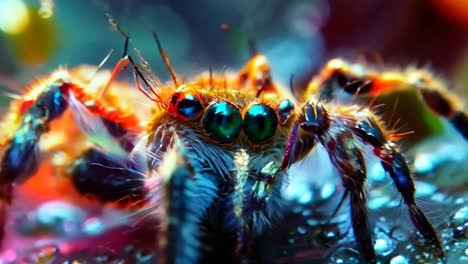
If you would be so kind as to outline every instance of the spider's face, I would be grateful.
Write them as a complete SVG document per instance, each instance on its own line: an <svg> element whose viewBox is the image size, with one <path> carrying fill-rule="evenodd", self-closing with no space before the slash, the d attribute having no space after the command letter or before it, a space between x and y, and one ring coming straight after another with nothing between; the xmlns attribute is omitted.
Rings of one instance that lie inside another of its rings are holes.
<svg viewBox="0 0 468 264"><path fill-rule="evenodd" d="M256 74L260 78L255 82L251 80L258 70L251 64L248 69L240 74L215 75L217 74L202 75L192 82L181 85L175 89L161 91L161 94L167 94L165 102L159 104L155 109L151 123L147 131L150 137L150 149L156 157L162 157L167 148L161 146L168 146L172 136L177 135L179 139L186 143L195 156L204 157L214 164L225 164L223 171L215 170L225 176L235 170L236 152L245 151L249 156L249 170L259 171L272 160L278 165L282 158L285 145L295 118L295 107L293 100L273 87L264 90L257 85L263 81L264 74ZM263 68L264 64L258 62L258 66Z"/></svg>

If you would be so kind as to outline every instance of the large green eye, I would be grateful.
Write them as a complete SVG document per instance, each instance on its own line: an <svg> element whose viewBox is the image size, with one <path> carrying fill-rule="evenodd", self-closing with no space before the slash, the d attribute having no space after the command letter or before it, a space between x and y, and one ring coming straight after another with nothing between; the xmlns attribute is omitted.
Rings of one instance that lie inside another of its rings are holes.
<svg viewBox="0 0 468 264"><path fill-rule="evenodd" d="M237 140L241 129L242 123L242 117L238 109L232 104L224 101L220 101L211 105L204 113L203 121L203 125L206 132L211 138L221 143L231 143Z"/></svg>
<svg viewBox="0 0 468 264"><path fill-rule="evenodd" d="M258 144L266 142L269 139L274 136L278 125L278 121L277 116L274 110L270 107L264 104L257 104L251 106L246 113L244 118L243 129L245 134L253 144L254 143Z"/></svg>

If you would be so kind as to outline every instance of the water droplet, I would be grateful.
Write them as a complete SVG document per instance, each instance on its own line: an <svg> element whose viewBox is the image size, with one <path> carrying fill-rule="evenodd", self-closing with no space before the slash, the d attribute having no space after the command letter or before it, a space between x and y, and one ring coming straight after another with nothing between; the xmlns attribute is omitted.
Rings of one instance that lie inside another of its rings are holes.
<svg viewBox="0 0 468 264"><path fill-rule="evenodd" d="M312 215L312 211L308 209L307 209L303 211L302 214L303 217L307 217Z"/></svg>
<svg viewBox="0 0 468 264"><path fill-rule="evenodd" d="M415 157L414 163L413 166L418 173L426 173L430 172L434 170L435 166L434 162L432 160L433 156L426 153L418 153Z"/></svg>
<svg viewBox="0 0 468 264"><path fill-rule="evenodd" d="M309 219L306 221L307 225L313 227L311 226L316 226L318 223L319 222L313 219Z"/></svg>
<svg viewBox="0 0 468 264"><path fill-rule="evenodd" d="M434 254L435 250L430 248L424 247L420 247L419 250L422 250L413 257L417 260L417 263L443 263L440 259L436 259L433 254ZM447 262L450 263L450 262L451 261Z"/></svg>
<svg viewBox="0 0 468 264"><path fill-rule="evenodd" d="M303 226L299 226L297 229L297 232L302 235L306 234L307 233L307 229L304 227Z"/></svg>
<svg viewBox="0 0 468 264"><path fill-rule="evenodd" d="M50 201L41 205L35 210L28 213L27 217L19 218L15 226L17 232L23 235L28 236L39 234L44 235L59 235L63 237L69 237L77 235L79 232L81 223L84 219L86 214L82 209L62 201Z"/></svg>
<svg viewBox="0 0 468 264"><path fill-rule="evenodd" d="M330 198L335 193L336 189L336 184L330 182L326 182L322 187L320 191L320 199L322 200L326 200Z"/></svg>
<svg viewBox="0 0 468 264"><path fill-rule="evenodd" d="M299 203L303 204L307 204L311 202L312 200L312 192L306 192L300 196L298 200Z"/></svg>
<svg viewBox="0 0 468 264"><path fill-rule="evenodd" d="M368 201L368 208L373 210L381 208L387 205L391 198L382 194L382 196L378 196L376 195L372 197Z"/></svg>
<svg viewBox="0 0 468 264"><path fill-rule="evenodd" d="M369 166L368 173L368 178L369 182L373 183L373 184L382 182L386 180L387 179L385 170L383 168L380 162L372 162L372 165Z"/></svg>
<svg viewBox="0 0 468 264"><path fill-rule="evenodd" d="M451 226L453 229L453 237L458 238L468 238L468 206L467 206L460 208L452 217Z"/></svg>
<svg viewBox="0 0 468 264"><path fill-rule="evenodd" d="M36 214L37 220L41 223L45 225L56 225L61 223L64 221L75 222L79 221L84 218L85 213L79 208L65 202L59 201L50 201L42 205L37 209Z"/></svg>
<svg viewBox="0 0 468 264"><path fill-rule="evenodd" d="M394 257L393 257L390 262L390 264L409 264L409 261L403 256L399 255Z"/></svg>
<svg viewBox="0 0 468 264"><path fill-rule="evenodd" d="M389 201L387 205L385 206L388 208L392 208L397 207L401 205L401 201L397 199L398 200L393 200Z"/></svg>
<svg viewBox="0 0 468 264"><path fill-rule="evenodd" d="M429 183L420 181L416 181L415 183L416 187L416 197L426 197L432 195L436 192L437 188L433 185Z"/></svg>
<svg viewBox="0 0 468 264"><path fill-rule="evenodd" d="M464 206L453 215L453 220L458 221L463 221L467 219L468 219L468 206Z"/></svg>
<svg viewBox="0 0 468 264"><path fill-rule="evenodd" d="M391 246L391 242L385 239L377 239L375 242L374 248L378 254L385 256L389 255L393 250Z"/></svg>
<svg viewBox="0 0 468 264"><path fill-rule="evenodd" d="M303 208L299 206L294 206L296 207L293 207L292 211L294 214L298 214L303 211Z"/></svg>
<svg viewBox="0 0 468 264"><path fill-rule="evenodd" d="M355 250L351 248L340 248L334 252L331 258L334 263L356 264L360 263L360 257L359 253Z"/></svg>
<svg viewBox="0 0 468 264"><path fill-rule="evenodd" d="M395 227L391 232L391 237L394 239L401 241L406 241L408 238L408 234L402 229L398 227Z"/></svg>
<svg viewBox="0 0 468 264"><path fill-rule="evenodd" d="M148 250L141 250L137 252L135 256L138 262L141 263L148 263L152 260L154 261L153 259L155 256L153 252Z"/></svg>
<svg viewBox="0 0 468 264"><path fill-rule="evenodd" d="M446 200L448 200L446 195L441 193L437 193L433 195L432 196L432 200L436 202L443 203L448 201Z"/></svg>
<svg viewBox="0 0 468 264"><path fill-rule="evenodd" d="M406 246L406 250L411 251L409 252L414 252L415 251L415 247L411 244L409 244Z"/></svg>
<svg viewBox="0 0 468 264"><path fill-rule="evenodd" d="M116 256L109 255L105 254L106 255L102 255L95 257L96 263L100 263L105 264L113 262L116 258Z"/></svg>
<svg viewBox="0 0 468 264"><path fill-rule="evenodd" d="M335 238L336 237L336 233L334 232L327 232L326 237L326 238L331 239Z"/></svg>
<svg viewBox="0 0 468 264"><path fill-rule="evenodd" d="M395 249L396 245L395 241L391 239L387 233L382 228L376 227L374 231L376 238L375 242L374 247L377 253L381 255L386 256L390 255Z"/></svg>
<svg viewBox="0 0 468 264"><path fill-rule="evenodd" d="M83 224L82 231L87 234L90 235L99 235L103 233L106 229L106 226L99 218L93 217L86 219Z"/></svg>

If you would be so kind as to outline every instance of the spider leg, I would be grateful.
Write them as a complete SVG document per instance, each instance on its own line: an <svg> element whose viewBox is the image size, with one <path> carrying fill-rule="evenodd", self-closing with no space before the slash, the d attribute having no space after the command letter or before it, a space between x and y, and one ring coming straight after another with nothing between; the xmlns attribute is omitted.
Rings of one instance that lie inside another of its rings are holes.
<svg viewBox="0 0 468 264"><path fill-rule="evenodd" d="M451 91L444 82L439 79L434 77L429 71L412 67L406 69L402 71L367 69L361 65L352 64L340 59L332 59L326 66L318 76L310 82L308 89L306 94L317 94L320 100L326 102L332 100L336 96L336 92L342 91L355 96L362 96L367 95L373 97L391 93L396 91L409 90L415 90L423 101L433 113L448 120L459 133L466 139L468 139L468 116L463 103L456 94Z"/></svg>
<svg viewBox="0 0 468 264"><path fill-rule="evenodd" d="M12 202L13 194L13 187L16 182L27 179L37 171L39 165L38 154L38 139L30 139L25 141L23 129L17 132L23 132L22 134L18 133L7 148L1 161L0 180L0 250L3 240L8 208Z"/></svg>
<svg viewBox="0 0 468 264"><path fill-rule="evenodd" d="M47 130L48 123L61 116L68 106L67 102L61 93L60 86L53 86L37 98L31 107L28 108L22 119L21 123L14 136L7 146L2 160L0 174L0 181L13 183L19 179L24 180L36 172L38 165L38 145L39 139Z"/></svg>
<svg viewBox="0 0 468 264"><path fill-rule="evenodd" d="M15 132L14 137L7 143L1 160L0 175L0 222L1 226L0 237L0 246L4 235L4 224L6 220L6 215L7 207L11 204L13 187L14 184L24 182L36 172L38 168L40 160L39 153L39 138L47 131L49 122L61 116L67 107L67 102L62 96L59 86L53 86L37 98L36 100L25 112L19 127Z"/></svg>
<svg viewBox="0 0 468 264"><path fill-rule="evenodd" d="M373 146L375 155L380 158L382 166L389 174L408 207L412 222L422 235L434 245L438 250L437 254L441 257L444 255L442 243L437 232L427 218L421 209L417 205L415 201L415 187L414 182L407 164L404 158L396 149L392 142L387 140L377 121L370 115L357 115L358 118L353 129L358 136L365 142Z"/></svg>
<svg viewBox="0 0 468 264"><path fill-rule="evenodd" d="M68 80L74 78L66 71L59 71L41 85L35 86L31 92L14 102L18 107L14 109L12 113L18 121L18 125L14 122L4 124L5 128L13 131L6 133L14 135L3 144L1 161L0 176L0 198L3 202L0 207L1 215L5 217L7 208L11 201L12 192L12 185L22 183L36 173L41 161L41 150L39 144L44 133L48 132L51 122L61 118L67 109L71 109L75 124L88 135L94 138L95 142L102 142L101 137L103 130L111 139L106 143L113 142L106 145L109 149L115 149L114 136L121 144L118 149L132 149L132 143L123 127L136 126L136 118L132 115L124 115L117 109L113 108L109 111L99 102L93 100L93 96L84 89ZM95 126L96 122L102 126ZM6 219L0 219L1 223ZM103 129L94 129L98 127Z"/></svg>
<svg viewBox="0 0 468 264"><path fill-rule="evenodd" d="M187 151L176 136L172 148L167 151L160 166L159 173L162 180L161 188L162 198L160 202L161 224L159 243L160 254L165 257L165 263L195 263L198 259L201 248L200 241L200 221L206 212L207 208L211 205L216 194L216 187L212 180L203 173L202 166L197 162L197 158Z"/></svg>
<svg viewBox="0 0 468 264"><path fill-rule="evenodd" d="M333 218L334 218L341 208L344 202L348 196L349 195L349 191L347 190L346 189L342 196L340 200L335 209L329 217L327 221L327 223L330 223Z"/></svg>
<svg viewBox="0 0 468 264"><path fill-rule="evenodd" d="M351 220L355 237L359 250L367 262L372 263L376 263L376 256L370 231L368 221L368 215L366 203L365 183L366 179L366 166L363 154L356 140L353 132L339 116L330 117L330 115L321 103L312 100L306 103L300 116L298 121L302 130L315 136L317 140L325 147L333 164L338 170L347 193L349 193L350 200Z"/></svg>
<svg viewBox="0 0 468 264"><path fill-rule="evenodd" d="M88 150L79 157L70 168L70 177L73 184L78 191L82 194L96 199L104 203L113 203L120 206L126 207L143 206L145 198L147 197L148 191L145 185L145 176L141 173L132 165L129 159L128 164L122 165L120 161L118 162L99 150L93 148Z"/></svg>

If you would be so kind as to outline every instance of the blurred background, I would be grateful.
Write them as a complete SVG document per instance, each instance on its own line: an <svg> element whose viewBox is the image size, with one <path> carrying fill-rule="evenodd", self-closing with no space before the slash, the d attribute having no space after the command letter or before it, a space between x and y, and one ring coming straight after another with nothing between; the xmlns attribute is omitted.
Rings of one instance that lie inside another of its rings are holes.
<svg viewBox="0 0 468 264"><path fill-rule="evenodd" d="M111 68L120 55L123 48L123 38L111 28L107 21L106 12L114 17L124 31L132 37L131 48L139 49L154 68L155 72L164 80L168 77L150 34L150 30L156 30L176 70L181 74L187 76L210 67L219 71L229 68L236 69L242 65L248 57L247 43L249 39L255 40L261 51L267 54L271 61L275 78L284 81L292 74L306 80L330 57L337 56L393 65L428 65L458 87L468 87L466 73L468 62L468 2L453 0L401 0L389 1L357 0L352 2L344 0L294 0L288 1L244 0L230 1L208 0L195 1L173 0L118 0L69 0L65 1L41 0L1 0L0 5L0 82L4 89L17 89L37 75L46 73L60 65L75 66L85 63L99 64L111 49L117 50L105 66Z"/></svg>
<svg viewBox="0 0 468 264"><path fill-rule="evenodd" d="M181 0L54 0L0 0L0 92L0 111L5 111L12 93L17 94L38 76L46 74L62 65L72 68L81 64L98 65L113 48L114 52L103 68L112 68L123 53L124 38L109 25L106 13L110 14L131 38L130 53L135 55L134 48L140 50L160 79L169 80L169 75L160 57L150 32L156 30L174 68L180 76L188 78L211 67L215 71L236 70L244 64L249 57L248 40L255 40L260 51L270 58L274 79L286 84L293 73L297 91L301 89L329 58L338 56L362 63L395 66L414 65L430 69L449 84L450 89L466 100L468 92L468 1L452 0L400 0L386 1L364 0L235 0L230 1L212 0L187 1ZM446 224L447 229L460 227L458 234L465 243L457 245L467 261L468 210L466 206L468 167L468 149L465 141L452 142L452 133L438 133L447 127L438 120L425 117L407 144L415 147L407 151L417 174L430 182L418 189L427 198L439 193L450 193L428 202L433 206L445 207L451 203L457 211L436 213L442 215L457 216L456 225ZM411 123L421 117L411 98L406 101L402 98L397 115L407 118L402 123ZM418 145L413 145L432 133L441 136L436 140L430 140ZM408 117L412 111L417 113L414 117ZM381 192L377 198L383 201ZM390 253L397 258L399 253Z"/></svg>

